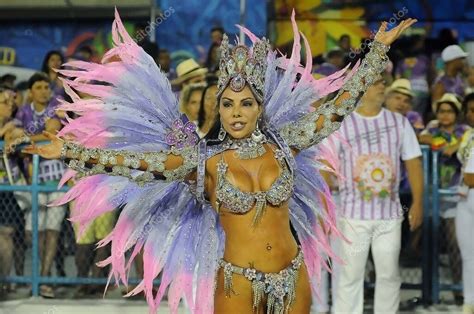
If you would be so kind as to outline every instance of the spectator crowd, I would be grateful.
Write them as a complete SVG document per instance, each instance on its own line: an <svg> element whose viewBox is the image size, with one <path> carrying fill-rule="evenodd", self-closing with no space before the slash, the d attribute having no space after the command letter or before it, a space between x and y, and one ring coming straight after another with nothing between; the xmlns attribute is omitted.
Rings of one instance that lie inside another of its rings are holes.
<svg viewBox="0 0 474 314"><path fill-rule="evenodd" d="M375 267L374 309L376 313L395 313L399 310L401 284L399 266L419 265L421 258L421 224L423 215L423 177L420 145L427 145L433 150L440 151L439 183L441 188L466 190L456 196L442 196L440 207L442 240L441 251L448 255L452 283L464 283L464 292L453 292L455 301L474 314L474 250L472 246L474 202L465 201L472 191L472 159L466 151L472 147L474 120L474 65L467 62L469 55L461 46L452 30L445 29L436 40L418 34L407 37L390 50L390 65L377 81L363 96L356 111L345 119L338 134L331 136L322 144L333 148L340 162L332 167L336 174L324 174L338 204L338 227L351 242L333 240L334 251L345 261L345 265L335 265L332 275L332 305L336 312L362 312L364 296L364 271L369 260ZM43 131L55 133L61 128L70 114L55 109L63 100L70 101L57 70L68 60L94 61L99 58L91 47L83 46L75 54L66 58L58 49L46 53L42 67L26 81L17 82L14 73L0 77L0 135L4 141L3 158L0 162L0 179L4 185L32 184L32 159L17 149L23 145L47 140ZM59 276L106 277L107 269L98 268L94 263L107 258L109 247L95 249L94 245L113 229L116 217L112 212L100 216L82 234L65 219L69 214L69 206L47 206L63 192L39 193L38 232L41 276L51 276L54 269ZM224 29L217 27L210 30L211 44L205 61L201 63L192 58L183 60L174 68L170 52L145 39L139 43L154 59L169 79L179 101L179 110L197 126L198 135L203 138L210 130L217 115L216 96L219 61L219 48ZM25 253L32 243L32 217L30 192L0 192L0 298L4 298L16 287L1 280L12 273L23 277ZM337 45L322 55L313 57L313 76L318 79L341 70L346 64L355 62L350 35L341 35ZM56 186L65 170L61 160L39 160L39 184ZM324 277L319 300L314 300L313 312L329 312L328 280ZM103 286L84 285L77 288L75 297L95 296L103 291ZM66 274L64 263L66 255L74 255L77 274ZM45 284L40 286L40 295L46 298L55 298L54 286ZM142 270L138 262L135 269L139 276ZM80 98L89 98L87 94L79 93Z"/></svg>

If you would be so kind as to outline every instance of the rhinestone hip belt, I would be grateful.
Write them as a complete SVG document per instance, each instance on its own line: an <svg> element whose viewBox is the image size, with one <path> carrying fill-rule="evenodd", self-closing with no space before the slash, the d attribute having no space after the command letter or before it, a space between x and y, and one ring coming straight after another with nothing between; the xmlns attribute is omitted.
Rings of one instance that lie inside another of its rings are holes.
<svg viewBox="0 0 474 314"><path fill-rule="evenodd" d="M287 312L295 300L296 283L298 278L298 273L303 261L303 255L300 248L296 257L292 260L290 265L277 273L265 273L252 268L245 268L234 265L222 259L219 262L219 267L223 268L224 274L224 289L227 297L230 297L232 290L232 274L242 275L251 282L253 301L253 311L257 312L266 295L267 301L267 314L283 314Z"/></svg>

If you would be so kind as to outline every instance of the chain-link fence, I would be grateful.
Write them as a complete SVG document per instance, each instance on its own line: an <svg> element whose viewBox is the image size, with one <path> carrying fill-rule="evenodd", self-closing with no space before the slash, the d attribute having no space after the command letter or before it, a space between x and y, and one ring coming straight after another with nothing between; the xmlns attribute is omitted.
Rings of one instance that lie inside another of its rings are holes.
<svg viewBox="0 0 474 314"><path fill-rule="evenodd" d="M39 184L38 177L39 157L35 155L32 159L32 174L30 182L17 185L0 184L0 282L3 293L13 285L25 285L31 288L31 294L35 296L55 297L55 285L76 285L74 295L78 297L102 293L107 282L108 268L99 268L94 264L108 256L109 248L96 249L94 244L106 236L113 228L116 218L115 213L108 213L96 219L83 233L79 235L77 226L68 221L69 213L69 206L46 206L54 199L67 191L67 186L58 191L56 185ZM423 161L425 190L423 227L419 233L411 233L404 246L410 249L402 250L400 263L402 280L402 288L419 290L422 298L425 302L439 302L439 294L441 290L452 290L457 291L461 289L459 273L452 272L455 262L457 245L453 242L445 241L449 234L454 232L450 223L442 220L439 215L440 197L444 195L451 195L452 191L438 190L438 152L431 153L429 147L423 147ZM142 271L139 257L132 274L131 285L139 282L138 276ZM375 274L368 267L366 287L373 287Z"/></svg>
<svg viewBox="0 0 474 314"><path fill-rule="evenodd" d="M108 269L96 266L97 262L106 259L110 253L109 247L96 248L96 243L106 237L114 227L117 213L107 213L99 217L89 226L80 232L79 227L69 221L69 204L54 206L50 203L64 195L68 187L57 189L58 181L40 181L38 176L41 159L35 154L29 163L3 155L3 176L10 178L0 186L0 298L4 298L11 291L25 287L29 294L51 298L57 297L56 287L64 285L77 285L73 292L64 294L65 297L102 296L107 281ZM138 283L138 276L132 276L143 271L138 263L132 274L131 284ZM27 175L14 175L18 162Z"/></svg>
<svg viewBox="0 0 474 314"><path fill-rule="evenodd" d="M453 291L455 302L462 305L462 266L459 248L456 238L454 216L448 212L455 208L457 203L456 197L457 193L454 189L441 189L439 181L439 161L440 153L436 151L432 151L432 170L433 168L432 183L432 235L431 256L434 256L431 270L432 286L432 294L431 298L434 303L440 303L440 291Z"/></svg>

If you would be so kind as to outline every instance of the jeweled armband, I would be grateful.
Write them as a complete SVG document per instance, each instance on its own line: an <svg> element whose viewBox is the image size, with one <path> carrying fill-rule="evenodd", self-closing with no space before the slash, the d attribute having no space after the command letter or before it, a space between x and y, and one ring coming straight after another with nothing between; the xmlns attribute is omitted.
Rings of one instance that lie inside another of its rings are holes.
<svg viewBox="0 0 474 314"><path fill-rule="evenodd" d="M197 156L193 148L188 148L179 150L173 149L170 151L162 152L139 153L122 150L114 150L94 148L86 148L77 144L69 142L65 142L61 152L61 159L64 159L70 168L77 171L80 176L87 176L99 174L122 176L141 184L160 179L168 181L182 181L197 165ZM165 169L165 162L168 158L168 154L180 155L183 159L183 163L180 167L170 170ZM140 169L141 165L141 161L145 161L147 165L147 170ZM118 164L118 156L123 158L122 164Z"/></svg>
<svg viewBox="0 0 474 314"><path fill-rule="evenodd" d="M183 164L175 169L167 169L163 171L163 175L165 176L167 181L184 181L187 175L196 169L198 162L197 147L196 146L190 147L176 151L175 152L173 148L171 152L176 155L180 155L183 159Z"/></svg>
<svg viewBox="0 0 474 314"><path fill-rule="evenodd" d="M312 112L306 115L300 119L287 124L280 129L280 133L289 146L301 150L309 147L320 142L340 127L341 121L332 121L333 115L337 115L342 118L353 112L359 99L369 86L373 84L378 77L385 69L388 62L387 52L389 47L379 42L375 41L370 44L371 49L364 58L355 74L343 85L336 96L330 101L321 105ZM342 101L336 106L337 99L345 92L349 92L350 97ZM324 121L320 130L316 131L316 122L320 116L324 116Z"/></svg>

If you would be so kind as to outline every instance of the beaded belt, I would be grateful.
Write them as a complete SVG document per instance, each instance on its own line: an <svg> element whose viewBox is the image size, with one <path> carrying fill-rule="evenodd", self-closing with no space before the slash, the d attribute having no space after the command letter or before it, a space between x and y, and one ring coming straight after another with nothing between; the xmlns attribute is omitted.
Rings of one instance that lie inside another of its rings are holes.
<svg viewBox="0 0 474 314"><path fill-rule="evenodd" d="M227 297L229 297L232 290L232 274L242 275L251 282L252 286L253 304L253 311L257 312L266 294L267 298L267 314L282 314L288 311L295 300L296 283L298 278L298 271L303 261L303 255L300 248L296 257L292 260L290 265L277 273L265 273L252 268L245 268L234 265L222 259L219 262L219 267L223 268L224 274L224 289Z"/></svg>

